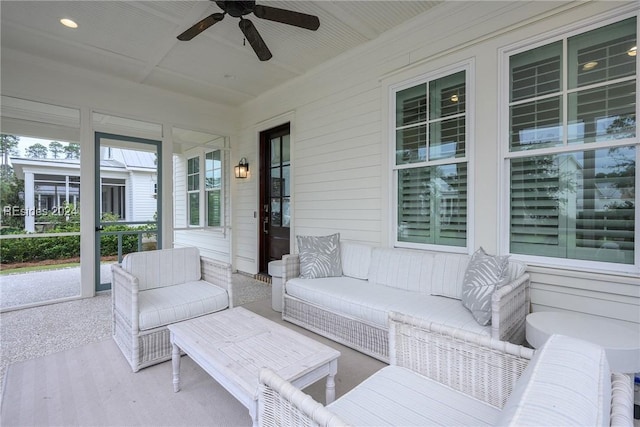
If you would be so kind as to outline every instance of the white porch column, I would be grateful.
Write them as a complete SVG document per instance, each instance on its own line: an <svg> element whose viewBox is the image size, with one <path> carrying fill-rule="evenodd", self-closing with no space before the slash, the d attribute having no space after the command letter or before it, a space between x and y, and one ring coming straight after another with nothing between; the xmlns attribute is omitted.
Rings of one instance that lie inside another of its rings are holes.
<svg viewBox="0 0 640 427"><path fill-rule="evenodd" d="M24 184L25 186L25 196L24 200L25 206L25 231L30 232L35 232L35 216L36 212L35 199L35 194L34 173L30 172L25 172Z"/></svg>
<svg viewBox="0 0 640 427"><path fill-rule="evenodd" d="M81 261L81 297L90 297L95 296L96 268L95 195L95 167L94 160L95 148L92 124L92 111L87 107L82 107L80 113L80 143L81 147L80 166L80 190L81 216L80 221L81 239L80 243Z"/></svg>

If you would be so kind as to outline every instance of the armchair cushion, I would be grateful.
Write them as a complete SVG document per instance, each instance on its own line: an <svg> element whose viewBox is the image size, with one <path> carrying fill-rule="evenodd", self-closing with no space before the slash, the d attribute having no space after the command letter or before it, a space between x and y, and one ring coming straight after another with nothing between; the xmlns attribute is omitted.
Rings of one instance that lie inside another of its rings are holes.
<svg viewBox="0 0 640 427"><path fill-rule="evenodd" d="M222 288L203 281L194 281L183 283L179 286L170 286L152 289L139 293L139 330L147 330L200 316L206 314L222 310L230 306L227 291Z"/></svg>
<svg viewBox="0 0 640 427"><path fill-rule="evenodd" d="M447 386L402 367L388 365L331 404L327 405L328 409L338 414L342 420L351 425L382 426L413 426L446 425L455 426L494 425L500 413L499 409L482 401L458 392Z"/></svg>
<svg viewBox="0 0 640 427"><path fill-rule="evenodd" d="M122 261L122 268L137 278L139 282L139 291L173 285L201 279L200 256L198 247L185 247L150 251L138 252L127 254Z"/></svg>
<svg viewBox="0 0 640 427"><path fill-rule="evenodd" d="M537 426L544 425L552 426L568 425L585 426L610 425L609 415L611 411L611 374L604 349L594 344L574 338L553 334L542 347L535 352L534 356L522 375L504 406L498 425L527 426Z"/></svg>

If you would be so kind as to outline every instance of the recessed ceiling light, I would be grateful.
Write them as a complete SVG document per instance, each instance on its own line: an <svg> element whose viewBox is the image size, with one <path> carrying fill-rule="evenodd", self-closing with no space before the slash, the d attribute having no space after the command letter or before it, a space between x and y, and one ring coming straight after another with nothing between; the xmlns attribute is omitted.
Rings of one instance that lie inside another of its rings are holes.
<svg viewBox="0 0 640 427"><path fill-rule="evenodd" d="M69 28L74 28L72 29L78 28L78 24L72 20L68 18L63 18L59 20L63 25Z"/></svg>
<svg viewBox="0 0 640 427"><path fill-rule="evenodd" d="M596 61L591 61L584 64L582 69L585 71L591 70L591 69L595 68L598 64L598 62Z"/></svg>
<svg viewBox="0 0 640 427"><path fill-rule="evenodd" d="M628 55L634 57L637 55L637 46L633 46L635 47L630 48L627 52Z"/></svg>

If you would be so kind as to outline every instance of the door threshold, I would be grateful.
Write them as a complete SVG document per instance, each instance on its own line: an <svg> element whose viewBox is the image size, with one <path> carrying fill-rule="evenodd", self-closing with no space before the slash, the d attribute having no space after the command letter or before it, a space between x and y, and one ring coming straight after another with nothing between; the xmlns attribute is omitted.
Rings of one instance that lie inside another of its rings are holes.
<svg viewBox="0 0 640 427"><path fill-rule="evenodd" d="M262 282L270 284L272 283L272 279L271 276L265 273L259 273L254 276L254 279Z"/></svg>

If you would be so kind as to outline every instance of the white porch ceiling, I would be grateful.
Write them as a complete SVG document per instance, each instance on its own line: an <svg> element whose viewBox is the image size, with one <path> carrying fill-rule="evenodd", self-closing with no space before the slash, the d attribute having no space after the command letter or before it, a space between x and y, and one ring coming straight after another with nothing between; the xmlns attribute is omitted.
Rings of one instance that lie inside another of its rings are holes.
<svg viewBox="0 0 640 427"><path fill-rule="evenodd" d="M247 16L255 25L273 54L273 58L266 62L260 62L238 28L238 19L228 16L189 42L177 41L176 36L204 17L221 11L213 1L4 1L0 2L1 49L9 49L103 73L143 84L173 91L225 105L237 106L347 51L378 37L385 32L429 10L440 1L328 1L281 1L257 0L259 4L297 11L318 16L321 26L316 32L257 18L252 15ZM76 30L61 26L59 19L72 18L79 26Z"/></svg>

